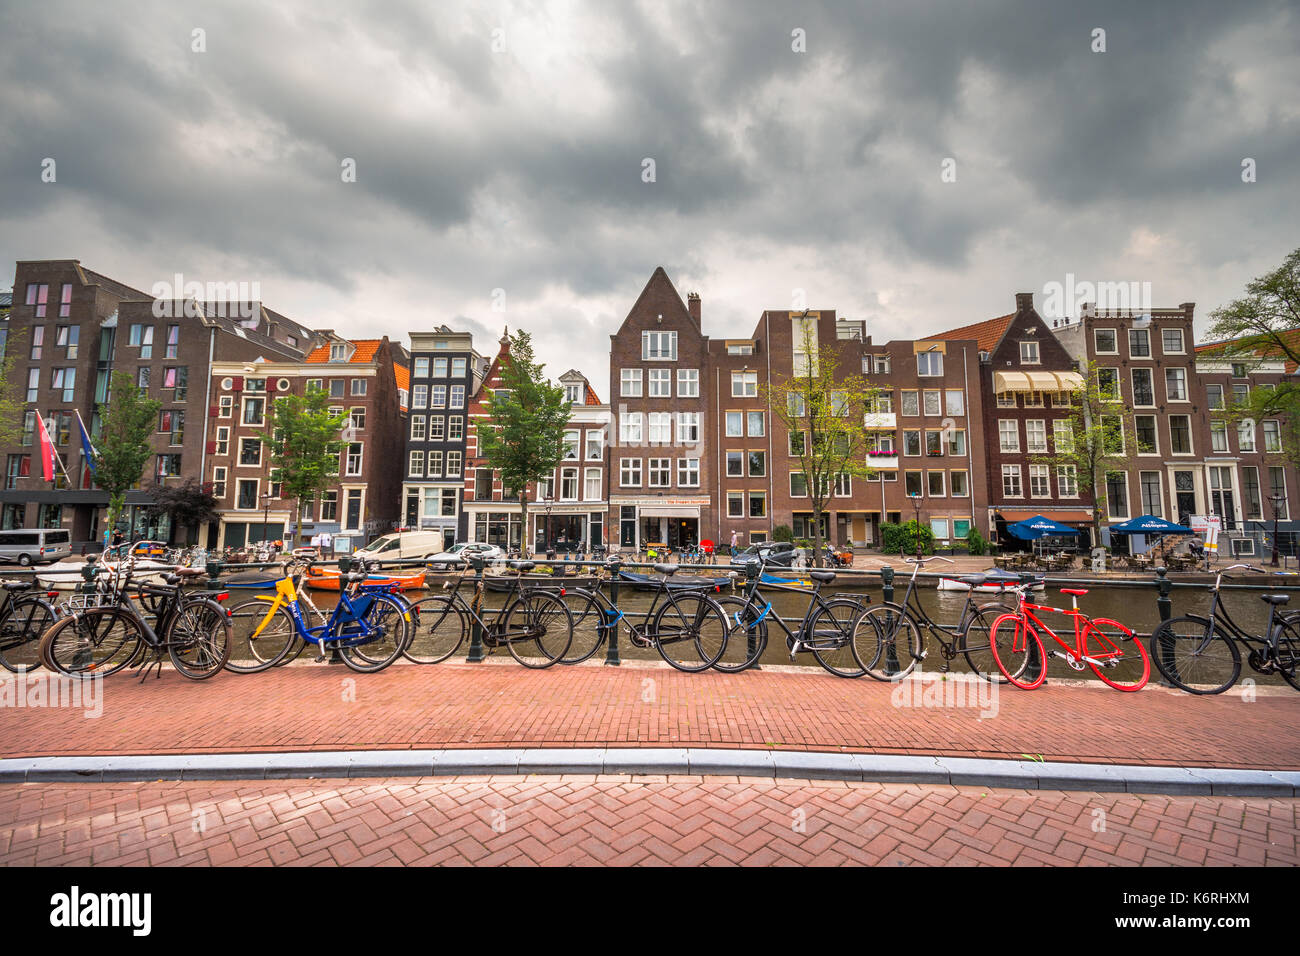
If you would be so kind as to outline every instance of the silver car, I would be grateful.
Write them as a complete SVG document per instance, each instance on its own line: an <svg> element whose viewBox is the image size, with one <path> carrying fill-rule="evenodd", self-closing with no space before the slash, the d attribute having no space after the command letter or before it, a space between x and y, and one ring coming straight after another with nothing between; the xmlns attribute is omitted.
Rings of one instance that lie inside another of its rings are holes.
<svg viewBox="0 0 1300 956"><path fill-rule="evenodd" d="M480 557L488 564L505 558L505 553L500 547L480 542L458 542L446 551L431 555L427 560L427 566L432 570L458 570L468 565L470 558L475 556Z"/></svg>

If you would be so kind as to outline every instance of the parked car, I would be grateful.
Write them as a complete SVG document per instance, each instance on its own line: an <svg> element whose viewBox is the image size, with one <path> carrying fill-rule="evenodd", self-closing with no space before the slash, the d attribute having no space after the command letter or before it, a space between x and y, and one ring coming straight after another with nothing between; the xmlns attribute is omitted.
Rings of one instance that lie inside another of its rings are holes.
<svg viewBox="0 0 1300 956"><path fill-rule="evenodd" d="M448 570L459 569L466 565L472 556L477 556L490 563L504 558L505 554L500 547L480 542L458 542L446 551L429 556L427 563L430 570Z"/></svg>
<svg viewBox="0 0 1300 956"><path fill-rule="evenodd" d="M25 567L34 563L57 561L71 554L70 533L67 529L57 529L24 529L0 531L0 561L16 561Z"/></svg>
<svg viewBox="0 0 1300 956"><path fill-rule="evenodd" d="M382 536L354 553L353 557L362 560L390 561L424 559L442 551L444 539L441 531L413 531L411 532L395 532Z"/></svg>
<svg viewBox="0 0 1300 956"><path fill-rule="evenodd" d="M731 557L731 562L740 565L755 563L768 566L792 567L799 558L801 552L790 542L767 541L754 544Z"/></svg>

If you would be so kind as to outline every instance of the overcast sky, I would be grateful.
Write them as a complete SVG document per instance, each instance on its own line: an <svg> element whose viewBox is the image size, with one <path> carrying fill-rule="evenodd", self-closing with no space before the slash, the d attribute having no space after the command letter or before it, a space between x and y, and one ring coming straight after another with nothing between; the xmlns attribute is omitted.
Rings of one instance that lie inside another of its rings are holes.
<svg viewBox="0 0 1300 956"><path fill-rule="evenodd" d="M790 309L793 289L806 290L807 305L866 320L877 340L912 337L1011 312L1014 293L1065 281L1150 282L1157 308L1195 300L1200 320L1300 243L1300 9L1284 2L837 4L725 2L663 3L229 2L206 9L171 2L3 2L0 10L0 283L9 288L14 259L69 258L144 290L178 272L200 282L258 282L267 305L311 326L405 340L407 330L446 323L475 331L479 351L493 353L503 324L531 330L552 375L576 366L608 393L608 341L656 265L663 265L681 293L699 291L707 334L748 334L763 309ZM41 182L44 159L54 159L56 182ZM1241 181L1245 158L1254 160L1257 182ZM347 159L355 160L356 182L342 181Z"/></svg>

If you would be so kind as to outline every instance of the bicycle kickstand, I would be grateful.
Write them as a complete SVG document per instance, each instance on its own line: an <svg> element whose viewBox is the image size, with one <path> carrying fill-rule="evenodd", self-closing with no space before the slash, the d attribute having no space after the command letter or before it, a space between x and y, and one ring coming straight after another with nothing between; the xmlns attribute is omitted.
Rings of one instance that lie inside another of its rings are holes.
<svg viewBox="0 0 1300 956"><path fill-rule="evenodd" d="M160 680L163 662L160 650L153 650L146 660L139 665L139 669L141 673L139 681L141 684L146 680L151 669L156 669L155 678Z"/></svg>

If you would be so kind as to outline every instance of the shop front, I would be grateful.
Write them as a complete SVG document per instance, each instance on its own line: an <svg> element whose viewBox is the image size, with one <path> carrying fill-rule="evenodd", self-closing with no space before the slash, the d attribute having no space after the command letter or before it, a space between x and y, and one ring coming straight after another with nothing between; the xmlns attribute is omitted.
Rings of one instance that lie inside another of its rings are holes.
<svg viewBox="0 0 1300 956"><path fill-rule="evenodd" d="M405 491L404 526L415 530L441 532L444 549L448 549L456 542L459 517L459 497L462 486L425 486L407 485Z"/></svg>
<svg viewBox="0 0 1300 956"><path fill-rule="evenodd" d="M554 552L558 554L573 553L585 553L605 545L604 528L604 512L592 510L590 504L576 506L556 506L531 511L534 548L537 553Z"/></svg>
<svg viewBox="0 0 1300 956"><path fill-rule="evenodd" d="M617 538L619 548L625 550L639 550L649 544L666 545L675 550L692 547L700 543L701 511L709 505L710 499L702 497L674 499L624 499L611 502L619 518Z"/></svg>

